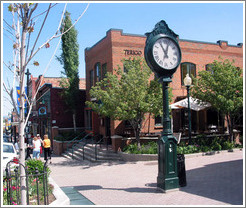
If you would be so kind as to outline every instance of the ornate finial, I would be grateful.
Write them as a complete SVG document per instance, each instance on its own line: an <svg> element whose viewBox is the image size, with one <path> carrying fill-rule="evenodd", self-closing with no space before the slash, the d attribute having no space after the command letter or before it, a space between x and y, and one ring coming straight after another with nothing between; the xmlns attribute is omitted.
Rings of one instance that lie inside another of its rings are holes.
<svg viewBox="0 0 246 208"><path fill-rule="evenodd" d="M148 40L152 39L152 37L157 35L160 34L165 34L174 38L177 39L178 35L171 30L168 26L164 20L162 20L156 24L154 30L153 28L152 32L145 33L146 37L147 36L146 42L147 44Z"/></svg>

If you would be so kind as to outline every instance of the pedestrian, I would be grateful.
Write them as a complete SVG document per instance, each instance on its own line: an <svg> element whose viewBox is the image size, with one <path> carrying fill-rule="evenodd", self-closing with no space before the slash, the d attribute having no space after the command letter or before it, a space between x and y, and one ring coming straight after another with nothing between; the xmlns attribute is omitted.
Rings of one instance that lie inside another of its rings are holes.
<svg viewBox="0 0 246 208"><path fill-rule="evenodd" d="M33 146L33 158L36 159L40 159L40 151L41 143L40 139L39 139L36 137L34 137Z"/></svg>
<svg viewBox="0 0 246 208"><path fill-rule="evenodd" d="M14 145L17 152L19 152L19 138Z"/></svg>
<svg viewBox="0 0 246 208"><path fill-rule="evenodd" d="M29 157L31 160L31 156L33 149L32 141L33 139L33 135L31 138L27 140L27 144L26 155L25 159L26 161Z"/></svg>
<svg viewBox="0 0 246 208"><path fill-rule="evenodd" d="M51 164L51 144L50 139L49 139L47 134L45 135L44 136L43 144L44 150L44 160L47 161L48 159L49 156L50 162Z"/></svg>
<svg viewBox="0 0 246 208"><path fill-rule="evenodd" d="M42 152L43 141L40 136L41 135L37 134L37 138L40 142L41 143L40 150L40 154L41 156Z"/></svg>

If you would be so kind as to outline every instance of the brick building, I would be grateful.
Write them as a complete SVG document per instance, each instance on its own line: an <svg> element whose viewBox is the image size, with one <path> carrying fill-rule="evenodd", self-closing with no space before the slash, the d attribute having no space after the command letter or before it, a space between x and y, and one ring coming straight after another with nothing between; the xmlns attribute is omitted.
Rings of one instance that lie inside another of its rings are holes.
<svg viewBox="0 0 246 208"><path fill-rule="evenodd" d="M123 69L122 59L132 56L140 56L144 57L144 51L146 36L142 35L124 34L122 30L115 29L111 29L105 34L107 35L91 47L85 49L86 77L86 99L90 101L89 90L97 81L101 80L106 72L111 72L115 69L117 69L119 64ZM218 60L219 56L224 59L235 60L235 66L242 68L243 66L243 44L241 43L234 45L228 45L227 41L217 41L217 43L212 43L179 39L179 43L182 51L182 58L181 63L174 75L170 87L172 88L173 98L173 103L186 98L187 94L187 90L182 81L187 73L196 76L200 70L205 70L214 60ZM95 133L105 136L116 135L116 134L121 135L129 128L126 122L122 121L114 121L109 118L100 117L90 109L86 108L85 114L86 126L91 129ZM212 109L206 109L199 111L192 111L192 131L205 131L210 124L217 124L219 117L218 113ZM184 109L172 110L173 124L173 132L180 132L186 126L186 114ZM149 133L154 133L162 131L161 120L162 119L157 117L153 119L147 115L143 127L142 132ZM154 78L154 73L151 77Z"/></svg>
<svg viewBox="0 0 246 208"><path fill-rule="evenodd" d="M61 81L61 78L55 77L45 77L39 76L38 78L31 76L29 83L29 97L34 97L40 82L40 87L37 94L35 104L32 109L32 112L29 118L30 130L34 135L38 133L42 136L45 134L48 134L50 138L53 138L52 133L52 129L54 126L59 128L60 130L64 129L73 129L73 122L72 113L68 111L68 108L61 96L63 90L58 83ZM76 121L76 125L78 129L84 128L84 109L86 96L85 85L85 79L81 77L79 86L80 90L78 98Z"/></svg>

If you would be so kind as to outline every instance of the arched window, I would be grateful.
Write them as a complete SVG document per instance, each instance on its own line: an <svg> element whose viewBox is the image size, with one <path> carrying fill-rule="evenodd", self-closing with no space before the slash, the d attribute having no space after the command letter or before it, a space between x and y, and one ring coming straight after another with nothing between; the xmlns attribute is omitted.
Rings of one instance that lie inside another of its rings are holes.
<svg viewBox="0 0 246 208"><path fill-rule="evenodd" d="M99 62L97 63L96 63L95 67L96 81L96 82L101 80L101 66Z"/></svg>
<svg viewBox="0 0 246 208"><path fill-rule="evenodd" d="M185 79L187 72L191 78L192 76L196 77L196 65L192 63L186 62L185 63L181 63L181 82L183 86L184 84L184 77Z"/></svg>

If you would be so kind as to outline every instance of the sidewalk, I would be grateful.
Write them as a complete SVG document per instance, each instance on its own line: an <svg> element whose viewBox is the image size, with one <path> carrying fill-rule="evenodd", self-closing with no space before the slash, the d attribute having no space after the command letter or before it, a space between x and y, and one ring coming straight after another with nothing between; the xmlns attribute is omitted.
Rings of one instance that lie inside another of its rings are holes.
<svg viewBox="0 0 246 208"><path fill-rule="evenodd" d="M243 205L243 151L238 150L233 152L219 153L219 154L189 158L185 159L187 187L181 187L179 191L175 191L166 193L162 193L156 189L156 185L158 165L158 161L134 162L127 162L91 163L84 161L69 160L62 157L53 157L52 162L49 166L51 170L51 176L54 180L62 189L72 187L80 193L90 201L96 205Z"/></svg>

